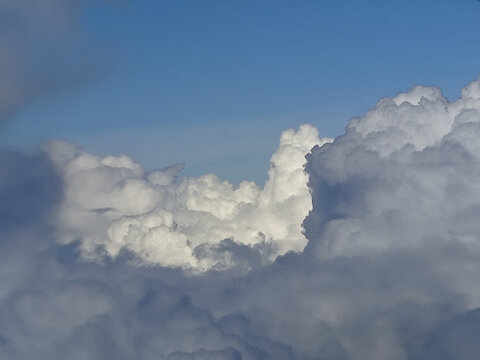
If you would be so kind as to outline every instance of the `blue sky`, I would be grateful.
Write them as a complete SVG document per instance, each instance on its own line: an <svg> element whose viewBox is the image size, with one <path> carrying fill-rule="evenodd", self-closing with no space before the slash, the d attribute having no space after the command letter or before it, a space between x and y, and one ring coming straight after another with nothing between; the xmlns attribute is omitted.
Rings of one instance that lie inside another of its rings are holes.
<svg viewBox="0 0 480 360"><path fill-rule="evenodd" d="M478 26L480 3L472 0L336 1L163 1L143 0L109 4L92 3L79 19L79 36L72 39L64 56L73 64L89 62L82 77L88 79L35 99L14 113L0 135L3 144L31 148L49 139L64 138L99 154L128 154L149 169L160 168L176 162L187 162L186 174L197 175L213 171L223 178L236 182L247 179L264 182L269 158L276 148L281 130L308 122L316 126L323 137L341 134L350 117L364 114L381 97L394 95L418 83L439 86L450 99L458 98L461 87L480 74L480 33ZM43 59L41 48L34 50L33 59Z"/></svg>

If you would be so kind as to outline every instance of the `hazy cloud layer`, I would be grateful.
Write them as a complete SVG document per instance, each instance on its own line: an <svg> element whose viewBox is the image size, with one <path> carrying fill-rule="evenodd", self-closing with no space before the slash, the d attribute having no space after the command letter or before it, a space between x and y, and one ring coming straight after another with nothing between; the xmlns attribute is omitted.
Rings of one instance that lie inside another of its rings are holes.
<svg viewBox="0 0 480 360"><path fill-rule="evenodd" d="M480 274L479 221L480 149L476 143L480 133L480 80L464 88L460 100L447 102L438 89L419 87L393 98L382 99L368 114L349 123L345 133L332 142L314 148L307 157L308 189L302 170L303 156L318 139L315 130L310 126L284 133L278 152L273 156L269 182L262 190L248 182L236 188L211 176L174 181L178 166L147 174L130 158L97 157L64 143L51 143L42 154L3 153L0 157L1 172L0 311L0 359L283 359L364 360L477 359L478 351L480 292L476 282ZM272 217L279 229L283 232L276 233L268 227ZM272 237L261 238L249 235L260 231ZM302 218L308 243L300 235ZM184 269L197 269L195 276Z"/></svg>
<svg viewBox="0 0 480 360"><path fill-rule="evenodd" d="M59 89L64 89L85 81L91 77L94 72L93 59L91 51L87 51L87 45L77 25L79 17L88 0L0 0L0 126L13 113L26 103L40 95L44 95Z"/></svg>

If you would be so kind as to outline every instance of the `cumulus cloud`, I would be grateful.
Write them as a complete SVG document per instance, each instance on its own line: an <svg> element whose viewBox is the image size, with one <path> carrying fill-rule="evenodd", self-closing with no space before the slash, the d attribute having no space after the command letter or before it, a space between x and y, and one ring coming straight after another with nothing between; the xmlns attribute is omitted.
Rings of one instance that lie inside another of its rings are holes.
<svg viewBox="0 0 480 360"><path fill-rule="evenodd" d="M17 359L102 359L108 357L123 359L318 359L368 360L475 359L478 355L480 293L476 282L480 274L479 219L480 150L477 144L480 126L480 79L464 88L460 99L450 103L437 88L416 87L393 98L384 98L364 116L350 120L344 134L324 145L311 125L284 133L263 189L248 181L235 187L212 176L176 179L181 164L148 174L129 157L97 157L64 142L50 143L41 154L3 153L0 159L1 202L0 281L0 358Z"/></svg>
<svg viewBox="0 0 480 360"><path fill-rule="evenodd" d="M479 128L480 92L477 80L465 88L459 100L449 103L436 88L416 87L407 93L381 100L376 107L363 117L352 120L343 135L335 139L334 143L321 148L316 147L308 157L308 169L315 207L314 213L320 221L312 220L306 234L319 257L326 258L373 253L395 249L409 249L430 244L443 244L454 241L474 252L478 251L476 237L479 231L472 217L479 202L477 195L480 182L477 163L480 155L477 140Z"/></svg>
<svg viewBox="0 0 480 360"><path fill-rule="evenodd" d="M183 267L195 271L228 268L246 261L245 266L249 267L248 258L240 255L241 250L247 255L249 247L260 254L259 262L273 261L276 257L289 251L301 252L307 241L302 232L301 223L311 209L311 198L303 168L306 153L315 145L327 143L329 139L319 139L317 131L313 126L304 125L298 131L288 130L282 134L277 152L272 156L268 179L264 187L260 188L253 182L245 181L236 186L221 180L212 173L198 178L187 177L177 182L177 173L182 169L182 165L171 166L162 170L145 173L141 166L126 156L102 158L85 152L69 144L62 142L50 143L47 149L65 183L65 198L59 211L58 228L61 242L65 244L80 241L83 257L92 260L101 260L105 255L113 259L124 250L132 253L140 264Z"/></svg>

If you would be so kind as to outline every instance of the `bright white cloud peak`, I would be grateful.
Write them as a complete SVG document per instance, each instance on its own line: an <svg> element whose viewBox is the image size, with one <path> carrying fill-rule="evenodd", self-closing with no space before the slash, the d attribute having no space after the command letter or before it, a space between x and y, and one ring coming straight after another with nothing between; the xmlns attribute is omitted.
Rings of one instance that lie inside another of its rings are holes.
<svg viewBox="0 0 480 360"><path fill-rule="evenodd" d="M82 254L86 259L97 260L106 255L114 259L123 249L133 253L140 264L181 267L195 271L227 268L237 265L230 252L221 243L228 239L237 245L248 246L261 254L262 261L272 261L277 256L290 251L301 252L307 241L303 234L301 225L311 208L311 198L307 183L308 178L304 171L305 156L314 145L322 145L331 140L318 138L317 130L309 125L303 125L298 131L288 130L282 134L277 152L272 156L268 179L262 190L253 182L245 181L235 186L210 174L197 178L186 177L178 184L175 175L184 166L176 165L146 174L138 163L126 156L102 158L82 151L78 148L63 142L53 142L48 147L48 152L65 180L65 198L59 212L58 225L61 242L66 243L80 239Z"/></svg>

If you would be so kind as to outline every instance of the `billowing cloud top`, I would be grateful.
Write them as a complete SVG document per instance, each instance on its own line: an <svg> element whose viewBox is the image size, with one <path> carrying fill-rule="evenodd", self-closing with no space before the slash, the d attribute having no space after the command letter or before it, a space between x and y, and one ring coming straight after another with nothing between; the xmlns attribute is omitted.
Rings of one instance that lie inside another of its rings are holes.
<svg viewBox="0 0 480 360"><path fill-rule="evenodd" d="M344 135L337 137L333 143L320 147L316 147L308 157L308 169L315 207L311 222L308 218L308 237L314 243L317 254L323 258L364 254L403 248L407 249L431 242L438 243L456 241L476 252L480 250L475 240L480 229L476 226L476 210L479 205L480 174L477 170L480 159L480 147L478 141L480 133L480 82L476 80L463 89L461 98L451 103L444 97L439 89L418 86L395 97L380 100L376 107L361 118L352 119Z"/></svg>
<svg viewBox="0 0 480 360"><path fill-rule="evenodd" d="M65 244L80 240L83 257L90 260L101 260L105 255L113 259L123 250L131 252L138 264L182 267L196 272L211 269L221 269L239 265L239 261L230 250L230 246L246 246L258 252L260 262L273 261L277 256L290 251L302 252L307 241L302 232L301 223L311 209L311 198L307 185L307 176L304 171L305 156L314 145L322 145L331 140L318 138L317 129L306 124L297 131L289 130L282 134L277 152L272 156L268 180L262 190L255 183L245 181L235 186L210 174L197 178L186 177L178 183L175 176L182 166L176 165L146 174L138 163L126 156L102 158L85 152L69 144L62 142L50 143L47 150L65 181L65 199L59 211L58 226L61 242Z"/></svg>
<svg viewBox="0 0 480 360"><path fill-rule="evenodd" d="M179 165L148 173L128 157L99 157L62 142L50 143L42 154L0 153L0 359L171 359L194 360L208 359L395 360L476 360L480 351L480 291L477 284L480 273L480 145L480 79L463 89L461 98L450 103L437 88L418 87L392 98L385 98L363 117L352 119L344 133L332 142L319 139L313 126L283 133L278 151L273 155L267 183L262 189L247 181L236 187L212 175L176 181Z"/></svg>

